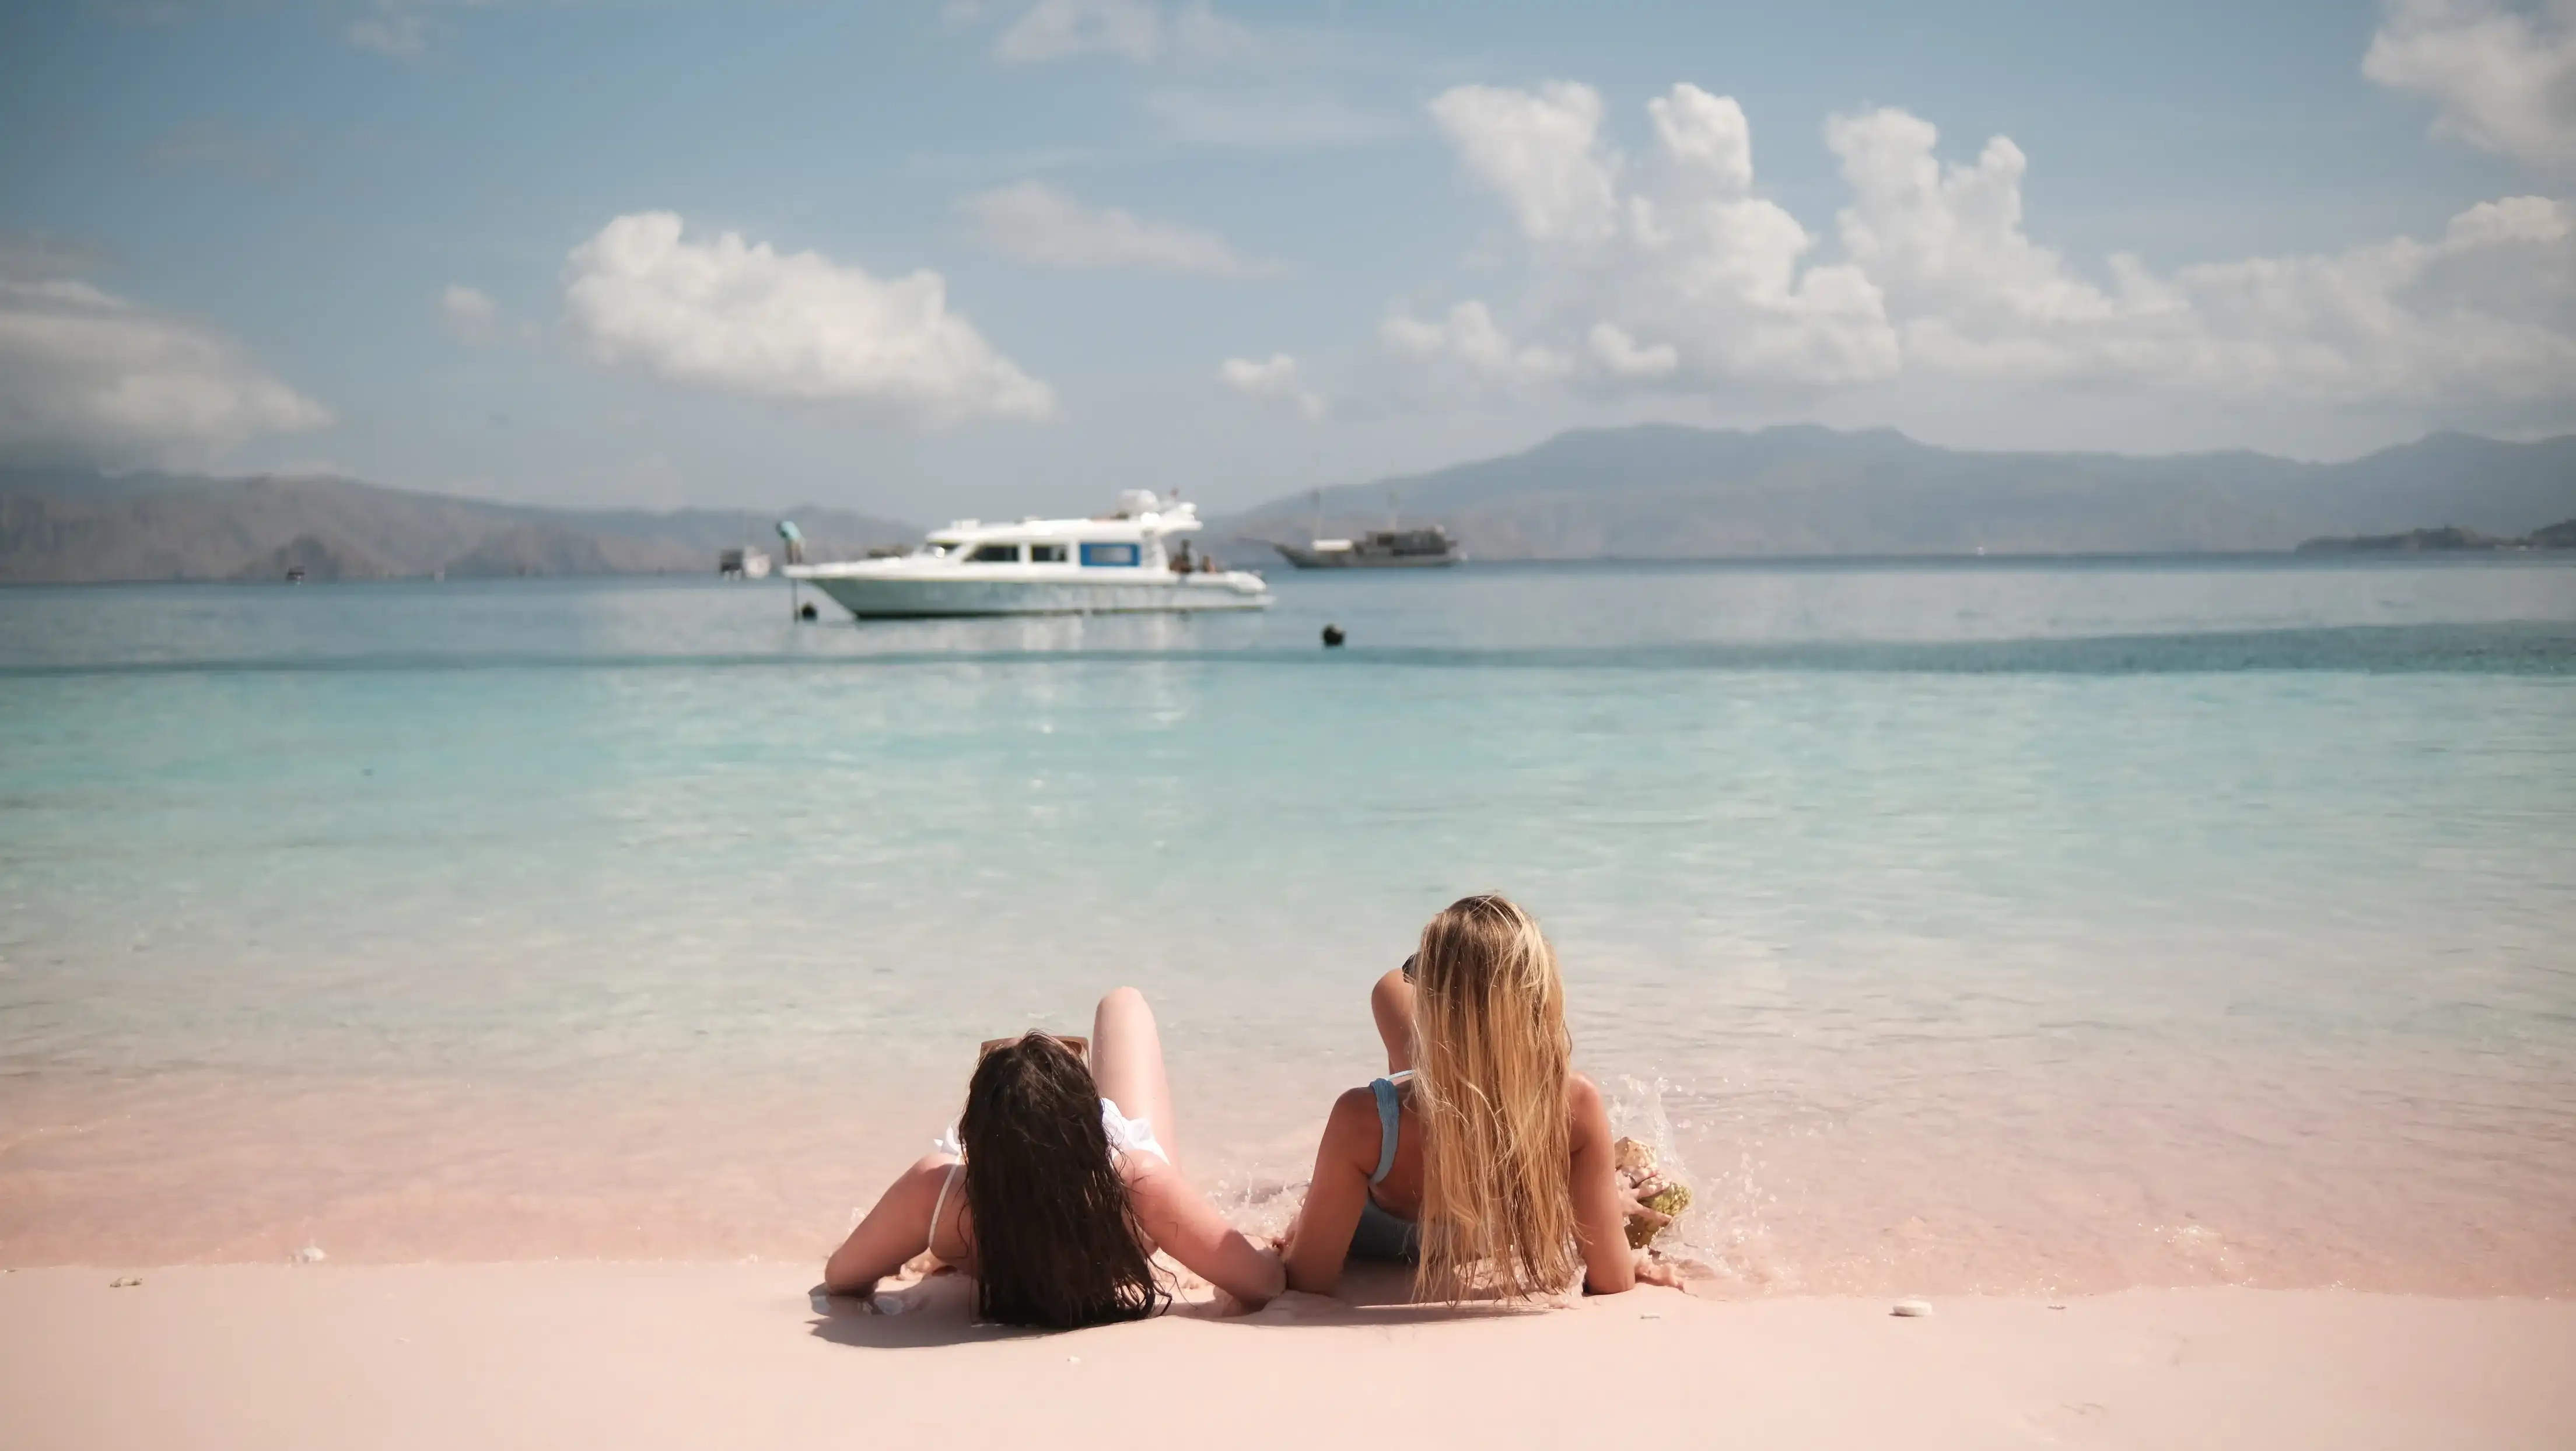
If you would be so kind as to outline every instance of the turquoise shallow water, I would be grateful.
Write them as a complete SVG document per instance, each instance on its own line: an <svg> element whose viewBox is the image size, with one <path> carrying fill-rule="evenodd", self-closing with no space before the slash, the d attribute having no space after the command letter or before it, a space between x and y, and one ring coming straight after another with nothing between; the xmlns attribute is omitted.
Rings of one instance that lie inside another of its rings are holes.
<svg viewBox="0 0 2576 1451"><path fill-rule="evenodd" d="M1279 578L1280 606L1261 618L791 625L783 589L684 582L8 590L0 611L0 1261L267 1257L312 1239L358 1257L819 1253L855 1203L946 1121L973 1040L1036 1022L1072 1026L1102 988L1135 981L1162 1010L1193 1167L1253 1221L1281 1213L1329 1094L1371 1071L1364 988L1443 901L1494 887L1538 910L1565 958L1583 1065L1662 1131L1703 1188L1691 1242L1744 1289L2022 1288L2225 1281L2576 1292L2576 569L2537 561L2124 563L1466 568L1446 575ZM1351 630L1347 651L1314 646L1327 618Z"/></svg>

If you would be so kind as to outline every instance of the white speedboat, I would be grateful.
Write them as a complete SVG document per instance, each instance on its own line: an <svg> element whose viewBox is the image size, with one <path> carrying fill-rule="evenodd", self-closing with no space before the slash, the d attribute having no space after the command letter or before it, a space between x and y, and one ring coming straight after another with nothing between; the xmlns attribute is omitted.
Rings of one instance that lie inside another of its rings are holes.
<svg viewBox="0 0 2576 1451"><path fill-rule="evenodd" d="M895 557L783 567L786 577L815 586L859 618L884 618L1260 609L1272 602L1267 585L1257 573L1218 570L1210 559L1192 557L1185 535L1203 528L1192 503L1158 501L1149 491L1125 491L1114 512L1086 519L1024 519L1010 524L963 520L931 533L922 547Z"/></svg>

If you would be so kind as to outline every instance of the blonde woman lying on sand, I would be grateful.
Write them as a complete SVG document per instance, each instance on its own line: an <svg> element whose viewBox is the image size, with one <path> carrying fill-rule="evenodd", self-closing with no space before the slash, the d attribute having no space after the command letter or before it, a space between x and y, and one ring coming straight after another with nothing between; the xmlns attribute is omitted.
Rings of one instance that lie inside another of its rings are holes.
<svg viewBox="0 0 2576 1451"><path fill-rule="evenodd" d="M1150 1316L1171 1297L1151 1265L1156 1247L1247 1305L1257 1307L1282 1292L1280 1260L1233 1229L1170 1163L1176 1126L1155 1019L1141 993L1121 987L1099 1001L1086 1064L1078 1041L1036 1032L989 1046L974 1071L957 1131L964 1156L927 1156L900 1175L825 1265L825 1286L834 1294L863 1294L925 1250L975 1278L975 1311L989 1321L1046 1328L1071 1327Z"/></svg>
<svg viewBox="0 0 2576 1451"><path fill-rule="evenodd" d="M1662 1216L1639 1205L1616 1170L1614 1141L1600 1091L1573 1072L1556 956L1532 917L1502 896L1483 895L1455 902L1425 926L1414 961L1378 982L1371 999L1389 1061L1389 1076L1342 1094L1329 1115L1306 1199L1284 1245L1288 1285L1296 1290L1332 1294L1348 1257L1417 1261L1416 1298L1451 1302L1472 1297L1532 1299L1564 1292L1580 1276L1591 1294L1623 1293L1639 1282L1678 1284L1672 1268L1629 1246L1629 1218L1660 1224Z"/></svg>

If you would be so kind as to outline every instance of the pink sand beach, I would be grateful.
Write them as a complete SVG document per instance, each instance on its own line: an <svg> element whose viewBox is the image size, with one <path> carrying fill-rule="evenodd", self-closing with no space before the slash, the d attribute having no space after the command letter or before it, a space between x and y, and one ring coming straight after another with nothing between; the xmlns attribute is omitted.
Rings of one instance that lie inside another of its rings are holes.
<svg viewBox="0 0 2576 1451"><path fill-rule="evenodd" d="M780 1264L526 1263L481 1265L54 1268L0 1274L0 1439L15 1448L631 1447L799 1445L824 1435L886 1445L910 1433L983 1444L1304 1446L1331 1441L1496 1447L1627 1443L1839 1447L2559 1448L2576 1441L2576 1304L2315 1291L2139 1290L2088 1298L1944 1298L1923 1318L1899 1318L1876 1298L1789 1298L1719 1303L1652 1288L1540 1312L1345 1304L1292 1295L1249 1317L1221 1317L1201 1303L1149 1322L1038 1336L971 1324L953 1279L908 1291L919 1304L891 1318L847 1302L816 1309L806 1267ZM1574 1388L1605 1379L1623 1387L1607 1417Z"/></svg>

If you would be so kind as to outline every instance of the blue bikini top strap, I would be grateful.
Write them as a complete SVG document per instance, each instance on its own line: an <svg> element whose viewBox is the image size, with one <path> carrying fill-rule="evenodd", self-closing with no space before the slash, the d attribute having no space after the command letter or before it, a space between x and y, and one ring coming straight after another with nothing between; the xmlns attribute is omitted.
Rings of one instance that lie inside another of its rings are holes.
<svg viewBox="0 0 2576 1451"><path fill-rule="evenodd" d="M1376 1101L1381 1129L1381 1154L1376 1169L1367 1181L1373 1186L1384 1180L1391 1171L1395 1160L1398 1142L1399 1098L1395 1080L1410 1076L1409 1072L1373 1080L1370 1086Z"/></svg>

